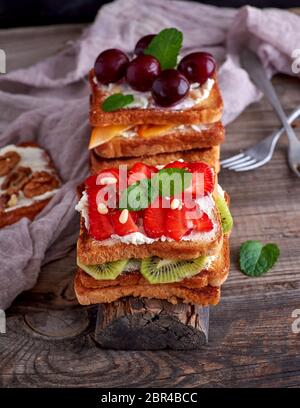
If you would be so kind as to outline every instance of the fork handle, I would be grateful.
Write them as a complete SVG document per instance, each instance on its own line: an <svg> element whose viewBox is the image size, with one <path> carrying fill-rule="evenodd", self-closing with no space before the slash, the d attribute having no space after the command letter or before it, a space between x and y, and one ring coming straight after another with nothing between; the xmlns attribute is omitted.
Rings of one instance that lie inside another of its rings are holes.
<svg viewBox="0 0 300 408"><path fill-rule="evenodd" d="M271 82L267 77L266 75L261 75L260 80L261 87L265 95L273 107L282 123L285 129L289 139L290 143L294 142L298 143L298 140L290 124L287 119L286 115L278 98L273 86Z"/></svg>

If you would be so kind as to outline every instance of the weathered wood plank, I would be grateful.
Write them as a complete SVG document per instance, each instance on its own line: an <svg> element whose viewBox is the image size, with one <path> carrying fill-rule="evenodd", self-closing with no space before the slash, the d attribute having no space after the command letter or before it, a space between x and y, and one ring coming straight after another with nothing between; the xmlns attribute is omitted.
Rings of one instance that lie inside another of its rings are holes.
<svg viewBox="0 0 300 408"><path fill-rule="evenodd" d="M33 291L21 295L9 312L8 329L6 336L0 335L0 383L5 386L150 386L266 386L277 387L281 386L300 387L299 335L291 333L292 311L300 307L300 184L290 172L286 164L286 141L283 137L272 161L266 166L254 172L238 174L223 170L220 176L221 183L231 195L235 226L232 236L232 269L228 280L222 290L222 299L219 305L211 310L210 344L199 352L136 352L104 351L96 347L92 334L88 328L75 336L61 340L45 340L44 333L45 328L38 328L41 319L29 317L31 311L60 310L67 308L73 311L82 310L77 304L72 287L72 276L75 269L75 250L65 259L45 266ZM62 48L65 42L79 36L82 26L69 27L0 31L0 48L4 39L9 50L8 69L28 65ZM227 127L227 139L221 151L224 158L270 134L280 123L265 99L252 105L234 122ZM279 263L262 278L250 279L239 272L237 258L240 244L247 239L257 239L276 242L282 248ZM277 92L285 108L288 112L300 104L300 80L278 75L274 80ZM63 323L56 333L66 329Z"/></svg>

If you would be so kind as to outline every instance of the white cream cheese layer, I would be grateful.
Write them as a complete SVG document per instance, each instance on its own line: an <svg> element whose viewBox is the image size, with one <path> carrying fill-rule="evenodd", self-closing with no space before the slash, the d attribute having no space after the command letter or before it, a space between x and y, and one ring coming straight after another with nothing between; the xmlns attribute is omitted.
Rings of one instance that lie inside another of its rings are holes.
<svg viewBox="0 0 300 408"><path fill-rule="evenodd" d="M37 147L21 147L14 145L8 145L0 149L0 156L5 154L5 153L13 151L19 154L21 158L19 162L16 167L17 168L21 166L31 168L32 172L42 171L46 171L52 174L53 170L49 166L49 161L48 157L43 150ZM54 195L59 189L55 189L46 193L30 198L26 198L22 192L19 192L17 199L17 204L5 209L4 212L9 212L15 210L15 209L32 205L35 202L44 200L48 199ZM5 194L5 190L2 190L1 187L6 177L4 176L0 178L0 195Z"/></svg>
<svg viewBox="0 0 300 408"><path fill-rule="evenodd" d="M141 92L133 90L127 83L116 84L102 85L98 84L102 91L109 95L120 92L124 94L130 94L134 96L134 100L131 104L126 106L126 109L138 108L139 109L156 108L160 109L177 110L183 110L190 109L209 97L211 91L215 83L214 79L210 78L202 85L195 83L191 84L189 94L183 99L176 104L172 106L167 108L163 108L159 106L154 102L150 92ZM97 80L94 76L94 82L97 83Z"/></svg>
<svg viewBox="0 0 300 408"><path fill-rule="evenodd" d="M209 217L213 223L213 229L208 232L199 232L193 231L189 234L181 238L181 241L211 241L215 238L218 231L218 224L214 217L215 202L211 194L196 200L195 201L199 206L202 211L206 212ZM102 241L101 242L102 245L106 245L108 246L113 245L117 242L121 242L127 244L139 245L146 244L150 244L157 241L167 242L171 242L175 240L165 236L161 236L160 238L152 238L148 237L145 233L142 225L141 225L138 232L131 233L124 236L120 236L116 234L112 234L110 238ZM81 213L81 215L84 219L85 225L87 229L89 225L88 212L88 203L87 194L83 193L82 197L76 206L75 209Z"/></svg>

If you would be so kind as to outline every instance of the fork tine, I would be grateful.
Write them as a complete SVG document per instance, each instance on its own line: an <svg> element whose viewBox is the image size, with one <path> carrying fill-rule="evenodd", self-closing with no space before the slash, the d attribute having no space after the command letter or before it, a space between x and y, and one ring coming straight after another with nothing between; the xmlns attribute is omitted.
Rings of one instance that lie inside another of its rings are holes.
<svg viewBox="0 0 300 408"><path fill-rule="evenodd" d="M262 161L257 162L250 165L245 165L245 167L239 168L234 171L238 172L241 172L246 171L253 170L262 166L267 162L266 160L262 160Z"/></svg>
<svg viewBox="0 0 300 408"><path fill-rule="evenodd" d="M245 156L244 154L243 158L239 159L227 164L224 166L221 167L226 168L231 169L233 165L234 166L241 164L251 159L251 157L249 156Z"/></svg>
<svg viewBox="0 0 300 408"><path fill-rule="evenodd" d="M236 155L235 155L227 159L221 161L221 165L224 166L222 165L226 165L226 164L239 159L245 156L243 155L245 154L241 153Z"/></svg>
<svg viewBox="0 0 300 408"><path fill-rule="evenodd" d="M229 170L239 171L237 170L247 167L256 163L256 159L249 158L251 159L247 161L240 164L235 165L230 167Z"/></svg>

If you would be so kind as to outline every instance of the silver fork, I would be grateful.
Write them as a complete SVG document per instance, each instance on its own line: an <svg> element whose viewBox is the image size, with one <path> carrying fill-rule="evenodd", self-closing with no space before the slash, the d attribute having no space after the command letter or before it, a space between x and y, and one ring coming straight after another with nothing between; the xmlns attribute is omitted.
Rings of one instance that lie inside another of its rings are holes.
<svg viewBox="0 0 300 408"><path fill-rule="evenodd" d="M262 166L271 160L277 143L279 139L285 131L284 127L275 131L269 136L264 139L260 142L243 151L239 154L233 156L227 159L221 161L221 166L230 170L233 170L238 172L252 170ZM288 116L287 120L290 125L300 116L300 105Z"/></svg>
<svg viewBox="0 0 300 408"><path fill-rule="evenodd" d="M247 71L252 80L263 93L273 107L277 115L281 121L284 127L289 140L288 155L288 160L291 170L300 178L300 142L297 138L287 119L286 115L278 98L274 88L266 73L265 69L261 61L254 52L246 48L243 48L241 54L241 59L242 65Z"/></svg>

